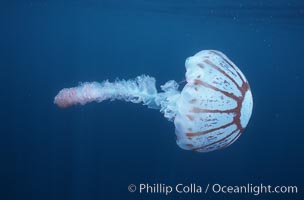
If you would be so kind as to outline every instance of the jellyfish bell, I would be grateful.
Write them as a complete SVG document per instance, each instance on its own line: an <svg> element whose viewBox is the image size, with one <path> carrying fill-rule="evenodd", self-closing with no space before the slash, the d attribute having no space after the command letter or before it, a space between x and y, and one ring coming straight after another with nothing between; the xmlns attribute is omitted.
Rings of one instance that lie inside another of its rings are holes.
<svg viewBox="0 0 304 200"><path fill-rule="evenodd" d="M250 118L253 104L251 91L248 82L245 77L235 64L223 54L221 52L212 50L205 50L199 52L186 60L186 75L187 83L181 92L180 98L177 103L178 111L174 120L175 126L175 132L177 136L177 144L182 148L188 150L192 150L200 152L207 152L226 147L233 143L238 138L245 128Z"/></svg>
<svg viewBox="0 0 304 200"><path fill-rule="evenodd" d="M63 108L74 105L82 105L94 101L101 102L105 100L122 100L134 103L140 103L154 109L159 109L169 121L174 121L177 143L182 149L203 152L209 152L226 147L233 143L240 135L244 130L251 116L253 105L252 96L248 82L245 77L235 64L226 56L221 52L213 50L204 50L186 59L186 84L180 93L178 89L178 82L171 80L161 86L162 92L157 92L155 84L155 78L146 75L142 75L130 80L118 80L114 82L104 81L100 83L95 82L91 83L84 83L76 87L62 89L55 97L54 103Z"/></svg>

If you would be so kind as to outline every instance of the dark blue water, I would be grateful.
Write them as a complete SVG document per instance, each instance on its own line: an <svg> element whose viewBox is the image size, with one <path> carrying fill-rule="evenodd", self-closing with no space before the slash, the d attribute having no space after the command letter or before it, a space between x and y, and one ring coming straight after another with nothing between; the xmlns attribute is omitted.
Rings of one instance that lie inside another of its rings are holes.
<svg viewBox="0 0 304 200"><path fill-rule="evenodd" d="M304 163L304 133L303 129L304 115L303 69L304 3L300 1L229 1L219 0L213 1L133 0L129 1L105 0L49 1L1 1L0 12L0 46L1 90L0 189L0 200L24 199L39 200L130 199L303 199ZM253 117L243 135L227 149L205 154L182 150L175 143L174 125L166 120L157 110L150 110L143 106L121 102L95 103L61 110L53 104L53 98L60 89L77 85L81 81L101 81L105 79L133 78L144 73L156 77L158 86L171 79L183 81L185 72L184 63L186 58L203 49L214 49L222 51L234 61L245 74L250 83L254 99ZM265 184L274 185L297 185L299 194L264 194L257 196L250 194L173 194L169 195L129 193L127 188L130 183L161 183L170 185L194 183L205 187L207 183L227 185Z"/></svg>

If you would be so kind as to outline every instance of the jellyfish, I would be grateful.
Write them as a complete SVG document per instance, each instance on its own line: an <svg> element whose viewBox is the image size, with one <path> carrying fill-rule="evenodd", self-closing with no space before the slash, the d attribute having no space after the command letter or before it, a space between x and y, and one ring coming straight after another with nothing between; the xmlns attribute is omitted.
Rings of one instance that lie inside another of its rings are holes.
<svg viewBox="0 0 304 200"><path fill-rule="evenodd" d="M168 120L174 122L177 145L182 149L200 152L209 152L227 147L237 140L247 125L251 116L253 105L252 95L249 84L245 77L238 67L224 54L215 50L203 50L186 59L186 84L180 92L178 88L179 84L172 79L161 86L161 92L156 91L156 79L147 75L142 75L130 80L117 80L111 83L107 80L100 83L96 82L85 82L76 87L62 89L55 97L54 101L59 107L64 108L74 105L83 105L90 102L101 102L107 100L121 100L134 103L141 103L149 108L160 110Z"/></svg>

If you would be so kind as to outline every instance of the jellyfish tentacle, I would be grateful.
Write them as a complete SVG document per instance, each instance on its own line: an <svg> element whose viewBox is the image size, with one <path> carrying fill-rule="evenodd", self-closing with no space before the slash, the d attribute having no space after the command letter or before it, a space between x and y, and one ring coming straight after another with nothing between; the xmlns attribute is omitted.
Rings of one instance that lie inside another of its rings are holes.
<svg viewBox="0 0 304 200"><path fill-rule="evenodd" d="M78 87L66 88L62 89L56 96L53 102L60 107L67 107L79 104L83 105L87 103L95 101L100 102L107 100L123 100L129 102L138 103L142 103L147 106L156 96L157 92L155 85L155 79L152 77L143 75L130 80L117 80L111 83L107 80L100 83L96 82L90 82L81 83Z"/></svg>
<svg viewBox="0 0 304 200"><path fill-rule="evenodd" d="M58 105L59 107L64 108L75 105L84 105L91 102L101 102L107 100L122 100L128 102L137 103L141 103L148 106L149 108L158 109L163 113L164 113L165 117L172 121L176 114L176 101L178 100L180 93L178 90L178 84L172 80L168 82L161 86L162 92L158 93L155 84L155 78L145 75L141 75L134 79L126 80L118 80L114 82L110 82L107 80L100 83L96 82L90 82L81 83L79 86L70 88L64 88L55 96L54 103Z"/></svg>

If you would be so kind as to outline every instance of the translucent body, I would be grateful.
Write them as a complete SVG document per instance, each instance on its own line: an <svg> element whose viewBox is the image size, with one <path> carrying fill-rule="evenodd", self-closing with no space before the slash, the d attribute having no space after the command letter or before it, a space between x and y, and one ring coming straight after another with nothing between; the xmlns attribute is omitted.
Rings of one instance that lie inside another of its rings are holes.
<svg viewBox="0 0 304 200"><path fill-rule="evenodd" d="M177 103L178 111L174 121L176 129L177 143L183 149L205 152L223 148L233 143L240 135L246 126L250 118L252 110L252 95L247 81L241 71L223 54L217 51L212 51L202 51L187 59L186 62L186 79L188 83L185 86Z"/></svg>
<svg viewBox="0 0 304 200"><path fill-rule="evenodd" d="M91 83L84 83L77 87L63 89L57 95L54 101L58 106L62 108L78 104L82 105L94 101L101 102L108 99L113 100L122 100L134 103L142 103L150 108L159 109L169 121L174 121L177 139L177 143L182 149L204 152L212 151L226 147L233 143L240 135L246 126L251 116L253 102L249 85L245 77L242 73L225 55L220 52L212 50L206 50L198 53L186 60L186 77L187 83L181 92L178 89L178 85L175 81L171 80L161 86L162 92L158 93L155 84L156 80L152 77L144 75L138 77L133 80L119 80L112 83L107 81L100 83L95 82Z"/></svg>

